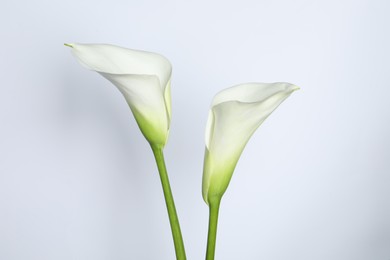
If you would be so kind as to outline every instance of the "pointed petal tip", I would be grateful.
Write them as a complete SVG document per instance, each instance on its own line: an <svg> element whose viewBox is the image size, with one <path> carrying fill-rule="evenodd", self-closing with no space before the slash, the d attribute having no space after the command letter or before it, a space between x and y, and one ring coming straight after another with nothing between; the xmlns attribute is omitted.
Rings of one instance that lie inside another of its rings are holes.
<svg viewBox="0 0 390 260"><path fill-rule="evenodd" d="M286 90L292 93L293 92L298 91L296 90L300 90L300 87L290 83L285 83L287 84L286 86Z"/></svg>
<svg viewBox="0 0 390 260"><path fill-rule="evenodd" d="M73 44L64 43L64 45L68 47L73 48Z"/></svg>
<svg viewBox="0 0 390 260"><path fill-rule="evenodd" d="M294 85L292 87L292 91L296 91L302 89L298 86Z"/></svg>

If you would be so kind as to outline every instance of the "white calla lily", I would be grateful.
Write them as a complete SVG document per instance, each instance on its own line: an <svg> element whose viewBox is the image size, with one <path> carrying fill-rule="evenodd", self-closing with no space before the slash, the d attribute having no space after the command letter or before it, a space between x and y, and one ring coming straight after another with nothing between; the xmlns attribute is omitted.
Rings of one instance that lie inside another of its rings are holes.
<svg viewBox="0 0 390 260"><path fill-rule="evenodd" d="M171 114L171 105L170 84L172 67L169 61L164 57L158 54L149 52L134 50L106 44L65 44L72 48L72 52L78 61L84 66L89 69L97 72L114 84L124 96L138 124L141 131L150 144L158 146L164 147L168 137Z"/></svg>
<svg viewBox="0 0 390 260"><path fill-rule="evenodd" d="M227 188L236 165L246 144L254 132L271 113L294 91L300 88L296 86L288 83L248 83L235 86L224 90L218 93L213 99L206 128L206 146L202 188L203 198L207 204L214 200L219 201Z"/></svg>
<svg viewBox="0 0 390 260"><path fill-rule="evenodd" d="M163 149L167 141L169 131L171 115L171 104L170 85L172 68L170 62L164 57L158 54L142 51L128 49L112 45L104 44L64 44L72 48L72 52L78 61L84 66L89 69L97 72L114 84L124 96L136 120L141 131L150 144L155 157L160 177L172 232L176 255L176 260L186 260L186 255L179 222L174 202L164 158Z"/></svg>

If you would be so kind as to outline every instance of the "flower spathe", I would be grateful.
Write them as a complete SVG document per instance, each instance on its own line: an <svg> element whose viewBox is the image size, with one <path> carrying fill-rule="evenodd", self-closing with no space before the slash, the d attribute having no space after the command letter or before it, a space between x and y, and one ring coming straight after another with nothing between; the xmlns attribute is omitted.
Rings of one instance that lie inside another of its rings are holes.
<svg viewBox="0 0 390 260"><path fill-rule="evenodd" d="M246 144L254 132L262 123L291 93L299 88L293 84L287 83L248 83L238 85L224 90L218 93L213 99L210 110L206 130L205 140L206 146L202 185L202 192L204 200L208 204L214 200L220 200L228 186L236 165Z"/></svg>
<svg viewBox="0 0 390 260"><path fill-rule="evenodd" d="M150 144L158 146L164 147L168 138L171 114L171 102L170 85L172 68L170 62L164 57L158 54L144 51L134 50L106 44L75 44L65 44L71 48L72 52L80 64L89 69L97 72L114 84L124 96L134 116L141 131Z"/></svg>

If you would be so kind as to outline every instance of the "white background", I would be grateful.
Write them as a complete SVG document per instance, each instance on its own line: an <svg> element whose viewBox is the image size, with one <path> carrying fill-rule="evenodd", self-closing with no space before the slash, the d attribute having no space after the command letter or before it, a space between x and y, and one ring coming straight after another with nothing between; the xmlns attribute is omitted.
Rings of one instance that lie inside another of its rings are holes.
<svg viewBox="0 0 390 260"><path fill-rule="evenodd" d="M84 69L72 57L64 42L107 43L161 53L173 63L173 118L170 138L165 153L189 259L204 259L207 230L207 207L201 197L201 181L204 146L204 130L210 101L216 92L238 83L288 81L301 87L267 119L250 141L239 162L221 207L216 260L260 259L271 260L390 260L390 107L389 102L390 26L390 3L384 0L290 1L285 0L233 1L103 1L99 0L33 1L2 0L0 12L0 69L1 73L0 98L0 260L173 260L174 253L168 221L157 171L151 151L137 127L124 99L116 88L97 74Z"/></svg>

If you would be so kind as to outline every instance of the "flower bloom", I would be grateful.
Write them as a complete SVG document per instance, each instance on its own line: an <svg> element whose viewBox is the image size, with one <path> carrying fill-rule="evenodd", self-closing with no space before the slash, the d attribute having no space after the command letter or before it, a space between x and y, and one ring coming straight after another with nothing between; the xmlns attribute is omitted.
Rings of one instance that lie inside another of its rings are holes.
<svg viewBox="0 0 390 260"><path fill-rule="evenodd" d="M224 90L218 93L213 99L206 128L205 142L206 146L204 165L202 189L203 198L207 204L215 200L220 200L227 188L232 176L234 169L246 144L254 132L271 113L294 91L300 88L296 86L288 83L248 83L238 85Z"/></svg>
<svg viewBox="0 0 390 260"><path fill-rule="evenodd" d="M115 85L124 96L134 116L141 131L149 143L157 146L164 147L167 141L169 130L171 115L171 104L170 85L172 68L170 62L164 57L155 53L129 49L107 44L65 44L72 48L72 52L80 64L91 70L96 71Z"/></svg>

